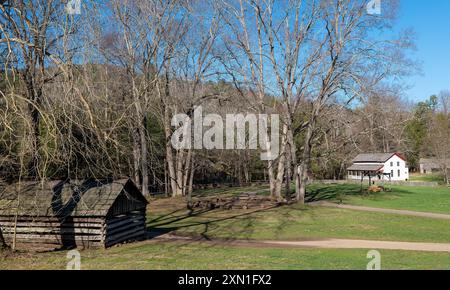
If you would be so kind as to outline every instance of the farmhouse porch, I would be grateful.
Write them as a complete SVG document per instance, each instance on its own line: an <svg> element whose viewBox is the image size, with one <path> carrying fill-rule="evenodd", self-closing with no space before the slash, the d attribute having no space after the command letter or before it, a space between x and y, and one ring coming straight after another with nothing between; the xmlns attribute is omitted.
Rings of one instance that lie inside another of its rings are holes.
<svg viewBox="0 0 450 290"><path fill-rule="evenodd" d="M384 173L382 169L383 169L384 165L379 165L359 164L354 164L347 169L349 178L351 179L355 179L359 178L361 180L361 184L365 179L368 179L369 185L373 185L371 183L377 179L382 181L388 179L386 180L391 181L391 173Z"/></svg>

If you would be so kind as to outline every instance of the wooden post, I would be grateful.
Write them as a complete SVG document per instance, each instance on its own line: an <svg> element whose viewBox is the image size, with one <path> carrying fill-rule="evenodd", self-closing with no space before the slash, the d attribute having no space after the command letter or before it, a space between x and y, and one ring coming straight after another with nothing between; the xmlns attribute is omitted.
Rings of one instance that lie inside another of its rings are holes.
<svg viewBox="0 0 450 290"><path fill-rule="evenodd" d="M14 218L13 236L12 243L12 249L14 252L16 248L17 232L17 227L18 217L20 205L20 185L19 188L19 193L17 197L17 206Z"/></svg>
<svg viewBox="0 0 450 290"><path fill-rule="evenodd" d="M107 224L106 217L102 223L101 232L100 236L101 234L100 240L102 248L105 248L106 250L106 236L107 228Z"/></svg>
<svg viewBox="0 0 450 290"><path fill-rule="evenodd" d="M0 252L3 249L7 248L7 245L4 237L2 232L1 225L0 226Z"/></svg>
<svg viewBox="0 0 450 290"><path fill-rule="evenodd" d="M164 185L165 197L169 197L168 179L167 172L167 162L165 159L164 166L164 179L165 177Z"/></svg>
<svg viewBox="0 0 450 290"><path fill-rule="evenodd" d="M360 191L362 194L363 190L363 183L364 175L365 175L364 171L361 171L361 186Z"/></svg>

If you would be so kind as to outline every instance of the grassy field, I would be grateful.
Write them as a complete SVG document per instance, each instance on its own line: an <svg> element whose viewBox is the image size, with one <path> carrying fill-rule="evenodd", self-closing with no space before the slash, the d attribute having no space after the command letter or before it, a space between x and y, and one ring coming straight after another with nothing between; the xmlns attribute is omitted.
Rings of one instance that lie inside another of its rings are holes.
<svg viewBox="0 0 450 290"><path fill-rule="evenodd" d="M295 240L309 238L346 238L403 241L432 242L450 242L450 221L376 213L363 212L332 208L314 207L306 207L294 205L254 212L238 210L224 211L202 211L190 212L184 208L177 206L178 203L173 203L172 207L154 205L154 210L150 211L148 219L150 229L166 232L174 232L187 235L201 235L205 237L235 238L244 239Z"/></svg>
<svg viewBox="0 0 450 290"><path fill-rule="evenodd" d="M81 251L81 269L230 269L234 270L241 269L346 269L365 270L368 262L367 255L368 250L342 250L261 248L240 248L220 246L213 246L195 243L185 244L172 243L158 244L144 242L103 250ZM381 252L381 269L450 269L450 253L431 253L396 251L385 251ZM65 269L68 261L64 252L28 254L19 254L6 258L0 256L0 269Z"/></svg>
<svg viewBox="0 0 450 290"><path fill-rule="evenodd" d="M197 197L202 197L214 195L219 195L223 197L230 196L234 196L240 194L244 192L254 192L258 194L259 195L269 195L269 187L266 185L260 185L260 186L238 187L230 187L216 188L197 190L194 192L194 196Z"/></svg>
<svg viewBox="0 0 450 290"><path fill-rule="evenodd" d="M432 173L434 174L410 174L410 181L414 181L433 182L444 183L444 177L442 174L436 173Z"/></svg>
<svg viewBox="0 0 450 290"><path fill-rule="evenodd" d="M398 209L403 209L417 211L440 213L446 214L450 214L450 188L442 187L420 187L392 186L392 192L388 192L365 195L361 195L360 190L360 186L355 184L347 184L345 185L312 185L309 189L310 197L319 200L328 200L333 201L342 200L343 203L355 205L359 205L383 208Z"/></svg>
<svg viewBox="0 0 450 290"><path fill-rule="evenodd" d="M150 230L188 235L203 236L207 238L294 240L321 238L342 238L384 240L418 242L442 242L450 243L450 221L442 220L346 210L342 209L295 205L256 211L242 210L220 211L187 211L183 199L156 199L151 201L147 221ZM368 262L366 250L301 249L284 248L239 247L225 244L217 245L187 241L182 244L171 242L162 243L151 240L117 247L106 250L82 250L82 269L365 269ZM450 213L450 191L445 188L421 188L395 187L392 192L361 197L358 185L315 185L308 188L308 200L326 200L390 208L399 208L446 213ZM436 253L393 251L382 251L382 268L387 269L450 269L450 253ZM64 269L67 261L65 252L36 253L23 252L11 254L0 254L0 269ZM244 191L257 191L261 194L268 193L265 187L256 188L213 189L200 191L200 195L209 195L219 191L223 194L233 195Z"/></svg>

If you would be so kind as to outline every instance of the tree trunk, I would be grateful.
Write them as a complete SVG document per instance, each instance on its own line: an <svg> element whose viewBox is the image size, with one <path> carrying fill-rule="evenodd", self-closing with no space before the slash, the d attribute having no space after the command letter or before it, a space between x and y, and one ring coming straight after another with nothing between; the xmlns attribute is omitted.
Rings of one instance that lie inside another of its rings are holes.
<svg viewBox="0 0 450 290"><path fill-rule="evenodd" d="M267 169L268 177L270 192L271 196L274 197L275 195L275 179L273 169L274 164L273 160L269 160L267 164Z"/></svg>
<svg viewBox="0 0 450 290"><path fill-rule="evenodd" d="M283 126L283 131L282 138L280 146L281 146L280 154L278 162L278 165L276 177L274 181L272 181L274 184L273 189L272 196L278 200L281 200L281 194L283 179L285 172L286 149L287 137L286 139L287 130L287 126L285 123Z"/></svg>
<svg viewBox="0 0 450 290"><path fill-rule="evenodd" d="M134 127L132 131L133 137L133 169L134 181L139 188L141 184L140 177L140 164L139 159L140 161L140 155L139 136L138 128Z"/></svg>
<svg viewBox="0 0 450 290"><path fill-rule="evenodd" d="M289 201L290 201L291 197L291 165L292 163L290 145L289 147L289 142L287 143L286 156L286 182L285 186L286 192L285 191L286 200Z"/></svg>
<svg viewBox="0 0 450 290"><path fill-rule="evenodd" d="M302 160L300 165L298 169L299 170L298 174L298 178L296 180L297 201L301 204L305 204L306 189L308 166L311 155L311 143L313 136L313 123L308 126L305 138L302 156Z"/></svg>
<svg viewBox="0 0 450 290"><path fill-rule="evenodd" d="M171 136L170 123L169 124L167 120L165 120L165 126L166 148L166 158L168 170L168 177L170 186L170 190L172 194L172 198L173 197L177 195L176 189L177 190L176 174L175 171L173 153L170 140ZM165 119L169 118L165 115Z"/></svg>
<svg viewBox="0 0 450 290"><path fill-rule="evenodd" d="M192 149L189 149L185 158L183 167L182 168L182 179L183 177L182 186L182 192L183 196L187 196L189 199L189 187L190 177L190 173L192 169L193 158L192 153Z"/></svg>
<svg viewBox="0 0 450 290"><path fill-rule="evenodd" d="M134 104L135 112L135 118L133 124L133 144L134 166L134 173L135 181L140 188L143 195L148 195L148 162L147 158L148 152L146 133L146 119L143 107L142 100L139 94L135 79L135 73L132 68L130 75L132 82L132 100Z"/></svg>
<svg viewBox="0 0 450 290"><path fill-rule="evenodd" d="M149 195L148 194L149 182L148 165L148 161L147 157L148 153L147 142L145 126L144 124L141 124L142 127L140 131L141 154L140 159L141 166L140 169L142 177L142 185L141 183L142 190L142 194L145 196ZM145 119L144 117L144 121L145 123Z"/></svg>
<svg viewBox="0 0 450 290"><path fill-rule="evenodd" d="M164 88L164 99L160 92L160 100L162 104L163 108L163 118L164 130L166 142L165 146L166 162L167 167L168 171L167 173L168 181L168 189L170 189L171 196L173 197L177 196L177 183L175 167L174 162L174 154L173 149L171 143L171 135L172 137L170 114L168 105L165 101L169 100L170 94L169 81L169 77L167 68L166 68Z"/></svg>
<svg viewBox="0 0 450 290"><path fill-rule="evenodd" d="M7 248L8 247L4 238L1 227L0 228L0 250L3 249Z"/></svg>
<svg viewBox="0 0 450 290"><path fill-rule="evenodd" d="M243 157L242 160L244 161L242 165L243 165L243 171L245 182L247 183L251 182L251 175L249 171L249 166L250 162L249 158L250 159L248 155L249 151L245 150L245 151L241 153L243 153Z"/></svg>
<svg viewBox="0 0 450 290"><path fill-rule="evenodd" d="M448 169L446 165L444 165L443 171L445 184L448 186L449 184L450 186L450 182L448 174Z"/></svg>
<svg viewBox="0 0 450 290"><path fill-rule="evenodd" d="M297 200L300 204L305 204L306 189L307 173L307 163L303 160L299 167L299 173L298 175L296 187L298 187L298 191Z"/></svg>
<svg viewBox="0 0 450 290"><path fill-rule="evenodd" d="M298 196L300 191L298 179L299 177L299 171L297 161L296 149L297 150L293 135L292 126L288 131L288 140L289 144L290 152L291 165L293 169L291 180L293 180L295 184L295 195Z"/></svg>
<svg viewBox="0 0 450 290"><path fill-rule="evenodd" d="M32 130L31 151L31 157L28 166L29 176L33 178L37 178L39 173L40 161L40 157L39 153L40 149L40 115L39 108L41 104L42 92L43 91L39 88L39 84L35 84L34 78L31 75L30 68L26 68L25 72L23 77L26 83L26 91L27 97L30 102L28 108L30 114Z"/></svg>
<svg viewBox="0 0 450 290"><path fill-rule="evenodd" d="M188 197L189 203L192 199L193 186L193 182L195 171L195 169L194 162L191 162L191 167L189 176L188 193Z"/></svg>
<svg viewBox="0 0 450 290"><path fill-rule="evenodd" d="M185 154L184 150L178 150L176 156L176 161L175 159L176 167L176 188L175 195L178 196L183 196L184 194L183 188L184 180L184 162Z"/></svg>

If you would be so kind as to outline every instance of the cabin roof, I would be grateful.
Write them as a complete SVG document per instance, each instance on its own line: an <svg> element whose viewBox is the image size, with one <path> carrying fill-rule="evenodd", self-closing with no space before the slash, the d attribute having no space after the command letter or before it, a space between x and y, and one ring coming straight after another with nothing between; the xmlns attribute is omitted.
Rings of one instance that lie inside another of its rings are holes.
<svg viewBox="0 0 450 290"><path fill-rule="evenodd" d="M122 195L130 202L137 204L147 205L147 201L131 180L125 179L114 181L101 181L92 179L84 181L59 181L37 182L22 182L0 187L0 215L9 216L13 215L26 216L46 216L62 218L73 216L89 216L102 217L106 216L116 200Z"/></svg>
<svg viewBox="0 0 450 290"><path fill-rule="evenodd" d="M363 162L372 163L384 163L394 156L395 155L406 161L404 157L401 154L397 153L363 153L365 154L360 154L356 156L353 160L353 163L365 163Z"/></svg>

